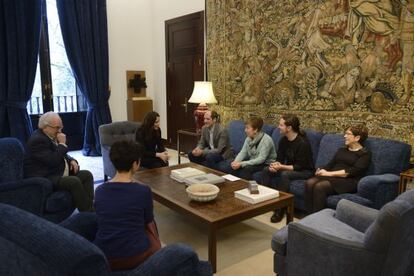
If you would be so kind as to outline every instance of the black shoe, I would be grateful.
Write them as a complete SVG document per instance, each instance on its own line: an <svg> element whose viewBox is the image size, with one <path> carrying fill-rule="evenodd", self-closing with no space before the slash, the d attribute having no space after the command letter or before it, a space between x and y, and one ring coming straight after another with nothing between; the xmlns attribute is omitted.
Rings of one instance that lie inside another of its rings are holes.
<svg viewBox="0 0 414 276"><path fill-rule="evenodd" d="M283 218L285 213L285 208L281 208L283 209L278 209L274 211L274 213L271 218L270 220L272 223L276 223L280 222Z"/></svg>

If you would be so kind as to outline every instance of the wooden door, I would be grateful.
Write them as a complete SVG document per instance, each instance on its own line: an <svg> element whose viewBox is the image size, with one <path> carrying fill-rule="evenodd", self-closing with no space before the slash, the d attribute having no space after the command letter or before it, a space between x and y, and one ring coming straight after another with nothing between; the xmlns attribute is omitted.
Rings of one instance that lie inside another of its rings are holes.
<svg viewBox="0 0 414 276"><path fill-rule="evenodd" d="M199 81L204 79L204 11L199 12L172 19L165 22L166 42L167 106L167 121L168 141L172 144L176 144L177 130L195 128L194 118L193 113L196 107L196 104L187 103L192 93L194 81Z"/></svg>

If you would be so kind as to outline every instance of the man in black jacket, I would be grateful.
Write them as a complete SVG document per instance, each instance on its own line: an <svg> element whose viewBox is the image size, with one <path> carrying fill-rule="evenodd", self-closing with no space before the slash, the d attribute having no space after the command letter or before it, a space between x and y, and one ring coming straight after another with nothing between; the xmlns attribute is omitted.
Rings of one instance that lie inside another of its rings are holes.
<svg viewBox="0 0 414 276"><path fill-rule="evenodd" d="M62 120L58 114L53 112L47 112L40 117L37 130L32 135L29 139L26 146L26 152L24 160L24 173L25 177L44 177L49 179L53 183L55 190L67 190L72 194L75 205L79 211L91 211L93 202L94 191L93 186L93 176L88 170L79 170L78 162L67 154L68 150L66 143L66 135L61 132L63 128Z"/></svg>

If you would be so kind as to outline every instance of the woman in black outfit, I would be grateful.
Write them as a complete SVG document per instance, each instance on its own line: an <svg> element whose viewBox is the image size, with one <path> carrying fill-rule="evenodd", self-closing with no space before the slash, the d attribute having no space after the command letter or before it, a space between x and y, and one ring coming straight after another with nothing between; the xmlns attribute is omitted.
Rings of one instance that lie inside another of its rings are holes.
<svg viewBox="0 0 414 276"><path fill-rule="evenodd" d="M371 152L362 145L368 136L368 129L362 125L350 126L344 133L345 143L345 147L339 148L331 161L326 166L317 169L314 177L307 180L305 187L305 200L307 211L311 213L321 210L325 207L326 198L330 195L346 193L355 191L359 181L369 167L371 160Z"/></svg>
<svg viewBox="0 0 414 276"><path fill-rule="evenodd" d="M141 126L136 132L136 141L141 144L144 148L144 152L143 156L141 160L141 166L151 169L152 168L157 168L161 167L168 166L168 161L169 157L168 153L162 143L161 137L160 122L160 115L156 112L152 111L152 112L147 113Z"/></svg>

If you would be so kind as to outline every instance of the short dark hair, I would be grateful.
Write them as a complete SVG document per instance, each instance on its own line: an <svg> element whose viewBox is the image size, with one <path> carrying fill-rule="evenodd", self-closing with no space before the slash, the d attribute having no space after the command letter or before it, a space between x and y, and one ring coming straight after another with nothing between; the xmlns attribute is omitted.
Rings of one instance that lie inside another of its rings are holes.
<svg viewBox="0 0 414 276"><path fill-rule="evenodd" d="M211 111L211 117L214 121L215 118L217 123L218 122L220 121L220 115L215 111Z"/></svg>
<svg viewBox="0 0 414 276"><path fill-rule="evenodd" d="M130 171L132 167L134 162L140 162L143 154L143 147L138 143L133 141L127 140L121 140L123 141L118 141L114 143L111 147L109 156L111 161L115 168L119 172L126 172Z"/></svg>
<svg viewBox="0 0 414 276"><path fill-rule="evenodd" d="M251 126L252 128L256 130L261 131L264 123L262 118L260 117L251 117L247 119L245 124L247 125L247 124Z"/></svg>
<svg viewBox="0 0 414 276"><path fill-rule="evenodd" d="M362 143L368 138L368 134L369 132L367 127L363 124L356 124L358 125L353 125L349 126L346 130L348 130L355 136L359 136L360 138L359 142Z"/></svg>

